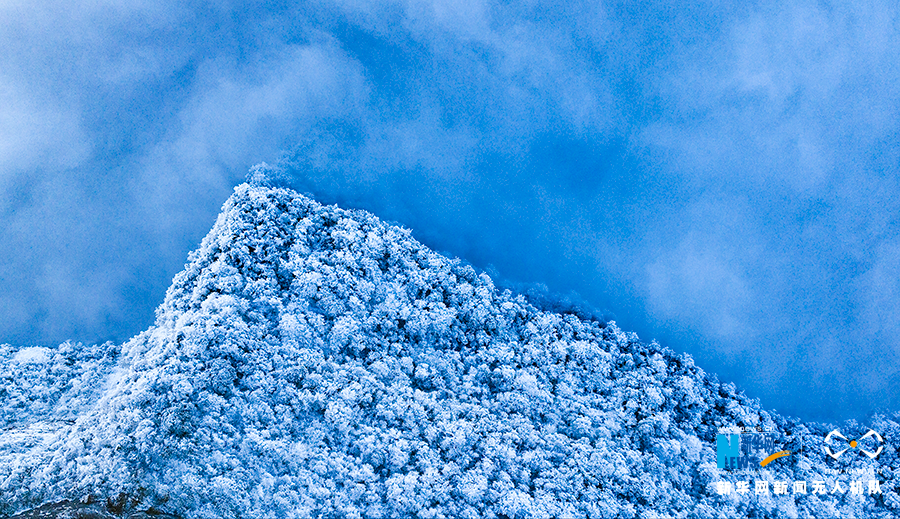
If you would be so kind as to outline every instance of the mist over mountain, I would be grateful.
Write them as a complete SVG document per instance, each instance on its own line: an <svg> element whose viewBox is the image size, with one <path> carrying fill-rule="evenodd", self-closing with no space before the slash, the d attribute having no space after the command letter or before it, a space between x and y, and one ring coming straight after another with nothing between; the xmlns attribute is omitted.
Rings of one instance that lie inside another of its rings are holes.
<svg viewBox="0 0 900 519"><path fill-rule="evenodd" d="M362 517L893 517L900 513L898 490L898 417L873 416L868 423L846 422L839 427L851 438L876 428L884 442L876 459L853 453L834 460L823 453L824 439L832 426L783 417L696 366L690 356L646 343L612 323L536 306L522 295L497 288L490 277L459 261L437 254L413 239L409 230L383 222L364 211L325 206L294 191L258 184L237 186L211 230L168 289L153 326L120 346L0 347L3 383L0 389L0 513L11 513L58 499L119 499L129 510L151 507L189 518ZM793 453L747 475L717 468L717 434L734 426L763 431ZM722 494L719 485L743 480L777 482L810 481L810 492ZM851 493L851 484L861 475L879 482L878 491ZM812 492L813 481L828 480L827 492Z"/></svg>
<svg viewBox="0 0 900 519"><path fill-rule="evenodd" d="M682 353L758 398L766 407L809 420L837 421L900 408L900 142L899 2L891 1L768 0L708 2L551 0L509 3L484 0L319 0L308 2L217 2L189 0L8 0L0 3L0 284L0 342L38 346L123 342L151 326L166 290L249 167L261 161L290 163L291 186L323 203L359 208L412 229L418 242L484 270L496 267L495 283L544 284L550 292L575 293L626 328Z"/></svg>

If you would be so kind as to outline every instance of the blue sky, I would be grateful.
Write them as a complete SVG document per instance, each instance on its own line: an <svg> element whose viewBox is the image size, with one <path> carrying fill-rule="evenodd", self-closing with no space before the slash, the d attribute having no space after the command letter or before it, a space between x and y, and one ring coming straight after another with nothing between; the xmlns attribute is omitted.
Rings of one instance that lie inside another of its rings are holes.
<svg viewBox="0 0 900 519"><path fill-rule="evenodd" d="M125 340L150 325L169 282L211 226L223 201L255 162L287 163L292 185L327 202L362 208L413 229L416 237L433 248L495 270L510 282L545 284L551 292L575 293L645 339L694 355L700 365L775 409L804 418L840 419L900 406L900 276L900 67L896 66L900 21L896 2L610 3L492 3L475 0L418 2L314 1L301 5L147 1L41 2L0 2L0 327L0 341L24 345Z"/></svg>

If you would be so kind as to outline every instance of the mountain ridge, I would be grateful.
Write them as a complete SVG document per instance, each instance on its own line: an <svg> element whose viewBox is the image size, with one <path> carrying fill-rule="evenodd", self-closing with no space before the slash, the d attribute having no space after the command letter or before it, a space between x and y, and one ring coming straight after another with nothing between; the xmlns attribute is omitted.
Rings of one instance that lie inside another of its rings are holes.
<svg viewBox="0 0 900 519"><path fill-rule="evenodd" d="M761 409L758 403L695 366L689 355L678 355L607 323L541 310L513 292L497 290L489 276L425 248L405 229L387 224L366 212L323 205L285 188L244 184L235 188L213 227L172 282L152 327L124 344L106 375L97 375L103 393L95 405L85 405L76 421L49 431L29 452L0 455L0 511L9 513L53 499L127 495L136 505L157 507L187 517L419 516L424 517L627 517L631 516L726 517L752 514L802 516L836 513L888 518L900 512L893 474L898 466L896 448L889 441L880 459L885 491L854 502L834 495L790 495L767 499L716 495L716 482L730 479L715 468L715 439L720 427L739 426L820 438L826 430L821 424L804 424ZM766 480L814 475L815 465L831 466L822 453L791 457L763 473ZM879 418L885 439L897 438L897 422Z"/></svg>

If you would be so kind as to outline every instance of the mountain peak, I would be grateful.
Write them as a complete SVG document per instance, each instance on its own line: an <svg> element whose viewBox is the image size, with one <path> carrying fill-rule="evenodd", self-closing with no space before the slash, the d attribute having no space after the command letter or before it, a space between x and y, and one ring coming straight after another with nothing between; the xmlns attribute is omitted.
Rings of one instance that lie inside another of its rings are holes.
<svg viewBox="0 0 900 519"><path fill-rule="evenodd" d="M817 515L823 509L870 517L900 511L893 488L874 498L847 501L832 495L778 496L779 502L717 495L716 482L735 478L716 470L716 435L721 427L737 426L769 431L781 437L821 437L822 426L788 421L704 373L688 357L645 343L614 325L538 309L521 296L497 289L487 275L432 251L412 238L411 233L365 212L325 206L287 189L245 184L237 187L211 230L167 292L154 326L127 342L103 381L98 403L85 406L75 424L59 427L25 457L0 458L0 489L8 511L52 499L114 494L190 517L400 517L618 517L641 516ZM816 465L828 464L823 454L809 450L756 475L766 480L812 478ZM884 438L898 430L895 422L881 421ZM891 446L881 457L896 466L896 450Z"/></svg>

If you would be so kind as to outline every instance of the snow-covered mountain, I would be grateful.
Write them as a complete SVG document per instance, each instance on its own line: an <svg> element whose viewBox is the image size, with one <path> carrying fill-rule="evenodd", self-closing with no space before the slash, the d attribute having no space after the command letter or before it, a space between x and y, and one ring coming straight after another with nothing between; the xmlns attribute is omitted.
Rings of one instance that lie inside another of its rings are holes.
<svg viewBox="0 0 900 519"><path fill-rule="evenodd" d="M119 347L66 344L57 349L1 347L0 513L10 513L53 500L116 497L138 507L152 506L186 517L727 517L900 517L897 417L840 425L843 436L857 438L871 427L884 440L875 459L851 450L835 460L825 454L823 441L832 427L783 418L697 368L688 355L678 355L609 324L539 309L522 296L496 288L489 276L425 248L404 229L384 223L369 213L322 205L289 189L238 185L212 229L169 289L154 326ZM739 470L717 468L717 433L728 426L765 429L769 444L793 452L762 467ZM797 481L809 482L806 494L796 490Z"/></svg>

